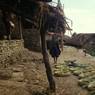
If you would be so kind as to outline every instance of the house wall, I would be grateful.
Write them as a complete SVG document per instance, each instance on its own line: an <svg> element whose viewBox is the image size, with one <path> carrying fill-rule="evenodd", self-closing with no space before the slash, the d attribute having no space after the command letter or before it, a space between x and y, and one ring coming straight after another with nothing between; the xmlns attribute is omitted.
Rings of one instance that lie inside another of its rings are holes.
<svg viewBox="0 0 95 95"><path fill-rule="evenodd" d="M23 33L24 44L25 48L28 48L29 50L40 51L41 51L41 44L40 35L40 31L39 31L36 29L32 29L34 28L30 29L25 29Z"/></svg>

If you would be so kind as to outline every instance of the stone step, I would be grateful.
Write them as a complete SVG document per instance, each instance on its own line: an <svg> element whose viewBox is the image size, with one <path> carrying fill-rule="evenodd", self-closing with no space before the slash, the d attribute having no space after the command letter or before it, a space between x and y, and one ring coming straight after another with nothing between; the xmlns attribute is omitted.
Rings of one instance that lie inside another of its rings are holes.
<svg viewBox="0 0 95 95"><path fill-rule="evenodd" d="M9 87L18 87L22 88L26 86L26 83L24 82L18 82L10 80L0 80L0 86Z"/></svg>
<svg viewBox="0 0 95 95"><path fill-rule="evenodd" d="M18 81L19 82L23 82L24 80L24 73L22 72L13 72L12 76L12 80Z"/></svg>
<svg viewBox="0 0 95 95"><path fill-rule="evenodd" d="M0 79L5 79L3 80L10 79L12 76L12 71L11 70L1 69L0 70Z"/></svg>

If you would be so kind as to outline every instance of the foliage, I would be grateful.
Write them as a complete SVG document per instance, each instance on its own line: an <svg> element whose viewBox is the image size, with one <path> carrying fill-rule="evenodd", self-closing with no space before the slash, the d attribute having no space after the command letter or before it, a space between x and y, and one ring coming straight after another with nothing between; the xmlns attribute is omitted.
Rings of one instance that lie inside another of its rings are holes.
<svg viewBox="0 0 95 95"><path fill-rule="evenodd" d="M95 56L95 48L91 47L93 48L88 49L87 51L90 55Z"/></svg>

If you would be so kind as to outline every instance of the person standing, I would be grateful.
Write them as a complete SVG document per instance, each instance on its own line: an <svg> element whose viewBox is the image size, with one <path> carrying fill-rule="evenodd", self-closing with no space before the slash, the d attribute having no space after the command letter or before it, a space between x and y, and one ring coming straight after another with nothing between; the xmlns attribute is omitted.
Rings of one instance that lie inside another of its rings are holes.
<svg viewBox="0 0 95 95"><path fill-rule="evenodd" d="M57 41L53 39L52 38L51 42L50 46L51 44L49 51L50 55L53 57L54 61L54 63L57 63L57 60L61 52L60 50L58 41Z"/></svg>

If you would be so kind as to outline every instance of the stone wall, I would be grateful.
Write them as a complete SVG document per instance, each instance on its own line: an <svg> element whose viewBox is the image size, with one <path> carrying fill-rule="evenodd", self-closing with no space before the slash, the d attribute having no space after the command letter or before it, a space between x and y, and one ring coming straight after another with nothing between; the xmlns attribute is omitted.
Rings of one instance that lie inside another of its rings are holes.
<svg viewBox="0 0 95 95"><path fill-rule="evenodd" d="M17 61L19 57L19 61L20 59L20 57L18 56L21 50L22 51L24 47L23 44L24 43L20 40L12 40L10 41L6 40L2 40L1 42L0 40L0 67L3 67L1 66L6 67L6 65L15 63L16 60ZM13 61L14 61L14 62L13 62Z"/></svg>

